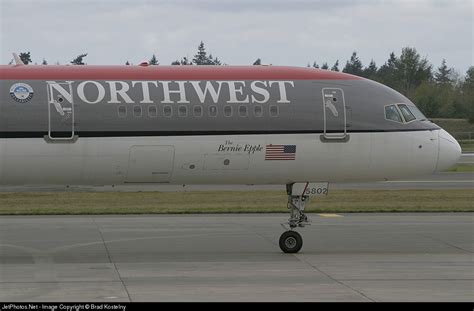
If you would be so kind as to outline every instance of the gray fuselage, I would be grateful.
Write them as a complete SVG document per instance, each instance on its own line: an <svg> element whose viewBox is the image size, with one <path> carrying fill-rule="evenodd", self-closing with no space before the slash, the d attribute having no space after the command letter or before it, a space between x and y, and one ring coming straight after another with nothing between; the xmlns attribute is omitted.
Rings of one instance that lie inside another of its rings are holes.
<svg viewBox="0 0 474 311"><path fill-rule="evenodd" d="M129 136L179 135L233 133L304 133L339 132L345 130L349 132L433 130L439 127L423 119L407 123L398 123L385 119L384 108L388 104L403 103L414 106L408 99L390 88L366 79L352 79L350 75L341 74L341 79L294 79L290 77L284 79L228 80L137 80L128 80L125 71L123 80L119 75L112 79L98 80L92 73L88 79L74 80L65 71L63 79L59 73L55 79L44 78L40 79L12 79L2 72L0 83L0 132L2 137L35 137L46 135L50 128L54 135L67 136L73 130L75 135L82 136L120 135ZM33 91L32 99L20 104L11 94L11 87L16 83L26 83ZM333 103L337 109L337 116L329 109L325 109L323 101L325 91L334 93ZM57 110L58 106L67 110L64 115ZM161 67L144 69L160 72ZM297 68L301 70L318 72L317 70ZM199 68L188 66L191 72ZM274 72L281 67L273 67ZM326 112L326 127L324 120Z"/></svg>

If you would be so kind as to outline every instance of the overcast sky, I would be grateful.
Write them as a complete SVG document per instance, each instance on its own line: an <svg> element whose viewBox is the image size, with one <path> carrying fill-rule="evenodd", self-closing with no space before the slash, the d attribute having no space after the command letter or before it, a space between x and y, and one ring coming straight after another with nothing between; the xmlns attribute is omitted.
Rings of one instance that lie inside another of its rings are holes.
<svg viewBox="0 0 474 311"><path fill-rule="evenodd" d="M443 58L462 75L474 61L473 43L474 39L473 0L413 0L409 1L343 0L177 0L148 1L140 0L99 1L95 0L0 0L0 64L7 64L11 59L11 52L31 51L33 62L41 63L44 57L50 64L57 62L65 64L81 53L90 53L84 60L89 64L124 64L127 60L135 64L148 59L154 52L161 64L168 64L183 56L192 57L202 39L208 51L229 65L251 65L258 57L267 64L304 66L316 60L320 65L326 61L331 66L338 58L341 69L354 50L366 66L372 57L380 67L392 51L399 55L403 46L414 47L437 68Z"/></svg>

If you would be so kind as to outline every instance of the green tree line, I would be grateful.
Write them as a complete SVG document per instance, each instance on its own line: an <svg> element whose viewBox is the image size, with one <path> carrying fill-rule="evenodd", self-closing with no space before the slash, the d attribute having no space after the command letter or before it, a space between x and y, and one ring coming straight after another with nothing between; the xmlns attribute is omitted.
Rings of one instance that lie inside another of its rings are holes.
<svg viewBox="0 0 474 311"><path fill-rule="evenodd" d="M438 68L434 68L426 58L422 58L415 48L404 47L399 57L392 51L384 64L378 67L372 59L368 66L363 65L356 52L354 51L342 70L343 72L367 78L384 84L398 91L414 102L425 115L430 118L465 118L474 123L474 65L468 69L464 77L457 74L453 68L448 67L445 58ZM328 70L329 66L326 62L320 67L314 61L312 66L308 64L308 67L320 68ZM339 60L329 70L339 71Z"/></svg>
<svg viewBox="0 0 474 311"><path fill-rule="evenodd" d="M425 115L430 118L465 118L474 124L474 66L470 67L464 75L460 75L443 60L439 67L433 68L432 64L425 57L421 57L415 48L405 46L398 57L393 51L383 65L379 67L372 59L368 66L364 66L355 51L346 62L342 72L364 77L384 84L398 91L414 102ZM172 62L171 65L227 65L218 58L207 53L204 43L201 41L193 58L183 57ZM325 61L320 67L315 60L312 65L308 62L307 66L324 70L340 71L339 59L331 66ZM85 65L84 60L88 53L83 53L74 58L70 63L74 65ZM32 63L30 51L18 54L25 64ZM148 61L149 65L159 65L158 59L154 53ZM261 57L253 61L253 65L262 65ZM42 64L47 65L47 61L43 59ZM130 65L128 59L125 64Z"/></svg>

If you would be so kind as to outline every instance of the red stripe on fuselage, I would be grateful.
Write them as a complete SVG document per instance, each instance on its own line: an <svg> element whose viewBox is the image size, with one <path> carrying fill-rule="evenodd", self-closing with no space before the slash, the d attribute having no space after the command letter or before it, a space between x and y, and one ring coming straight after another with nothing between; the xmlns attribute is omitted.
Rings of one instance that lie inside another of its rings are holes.
<svg viewBox="0 0 474 311"><path fill-rule="evenodd" d="M0 80L165 80L254 80L349 80L362 79L360 77L339 72L309 68L293 67L271 66L104 66L86 65L82 66L64 65L44 65L8 66L4 65L0 67Z"/></svg>

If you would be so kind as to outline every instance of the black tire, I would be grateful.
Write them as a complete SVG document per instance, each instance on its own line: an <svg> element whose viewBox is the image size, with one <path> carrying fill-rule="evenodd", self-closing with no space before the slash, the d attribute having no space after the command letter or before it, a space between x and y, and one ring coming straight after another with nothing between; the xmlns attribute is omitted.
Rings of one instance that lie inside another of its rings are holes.
<svg viewBox="0 0 474 311"><path fill-rule="evenodd" d="M279 241L279 245L281 249L284 253L295 253L299 252L302 247L303 243L302 237L301 236L298 232L294 231L285 231L280 237Z"/></svg>

